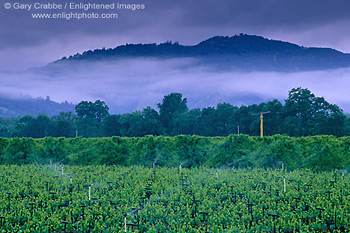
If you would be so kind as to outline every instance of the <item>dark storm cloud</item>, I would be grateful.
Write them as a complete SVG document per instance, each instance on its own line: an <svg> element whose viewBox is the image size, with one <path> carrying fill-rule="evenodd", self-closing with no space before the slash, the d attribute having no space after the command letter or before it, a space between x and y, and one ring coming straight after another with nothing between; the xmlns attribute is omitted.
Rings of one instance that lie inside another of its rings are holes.
<svg viewBox="0 0 350 233"><path fill-rule="evenodd" d="M0 49L33 46L37 46L54 41L58 43L74 40L82 40L86 37L93 36L102 40L106 36L111 35L115 36L117 45L119 36L130 38L130 42L136 41L143 42L160 42L166 39L183 41L187 43L194 43L216 34L231 35L241 32L255 32L265 34L281 30L286 32L290 31L307 30L327 24L336 24L340 21L349 20L350 1L344 0L327 0L323 1L315 0L226 0L217 1L213 0L178 0L174 1L166 0L137 0L129 3L143 3L147 6L145 10L127 11L119 11L119 20L43 20L31 19L30 13L47 12L38 10L32 11L6 10L1 5L0 14L0 36L1 40ZM113 2L109 0L82 0L77 2ZM20 3L28 3L28 0L19 0ZM55 0L50 2L62 3L62 0Z"/></svg>

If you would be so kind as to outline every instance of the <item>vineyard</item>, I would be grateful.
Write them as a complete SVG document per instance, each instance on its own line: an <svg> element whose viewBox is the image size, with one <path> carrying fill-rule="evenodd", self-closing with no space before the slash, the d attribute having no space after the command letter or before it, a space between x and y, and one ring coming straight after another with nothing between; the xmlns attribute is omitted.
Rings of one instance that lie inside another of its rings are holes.
<svg viewBox="0 0 350 233"><path fill-rule="evenodd" d="M0 224L1 232L185 232L339 232L349 231L350 213L350 199L349 177L346 171L314 172L307 169L288 171L280 169L213 169L202 167L188 169L181 166L170 168L161 167L154 163L152 167L138 166L119 166L113 165L77 166L52 163L48 165L0 165Z"/></svg>

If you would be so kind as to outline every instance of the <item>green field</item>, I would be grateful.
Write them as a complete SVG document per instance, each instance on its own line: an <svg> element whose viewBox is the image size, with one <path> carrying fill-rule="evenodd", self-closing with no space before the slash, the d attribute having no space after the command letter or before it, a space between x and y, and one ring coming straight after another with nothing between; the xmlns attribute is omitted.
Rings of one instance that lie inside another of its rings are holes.
<svg viewBox="0 0 350 233"><path fill-rule="evenodd" d="M188 232L332 232L345 232L350 230L349 176L345 171L339 171L316 173L306 169L289 172L280 170L250 169L224 169L218 170L201 167L187 169L178 167L168 168L156 166L152 168L138 166L77 166L54 164L37 166L31 165L0 165L0 221L2 232L126 232Z"/></svg>

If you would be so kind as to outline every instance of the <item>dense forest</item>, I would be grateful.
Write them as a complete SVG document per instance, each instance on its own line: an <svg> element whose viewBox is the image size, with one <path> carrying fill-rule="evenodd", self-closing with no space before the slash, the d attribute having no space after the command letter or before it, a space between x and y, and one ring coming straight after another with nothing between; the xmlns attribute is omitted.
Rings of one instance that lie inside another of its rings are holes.
<svg viewBox="0 0 350 233"><path fill-rule="evenodd" d="M328 103L323 97L316 97L310 90L298 87L289 91L288 98L282 103L276 99L264 103L238 107L227 103L220 103L215 107L208 107L201 109L187 109L187 99L179 93L174 93L164 96L162 102L157 105L158 110L149 107L129 113L116 115L109 114L109 109L105 102L98 100L94 102L82 101L75 108L75 112L62 112L58 115L50 117L43 114L35 116L29 115L7 118L0 118L0 137L30 137L34 138L53 137L109 137L113 136L132 137L139 137L147 135L162 136L184 135L217 136L227 136L231 134L244 134L254 136L260 135L260 113L267 112L263 116L264 136L279 134L296 137L318 135L333 135L338 137L350 135L350 119L337 105Z"/></svg>

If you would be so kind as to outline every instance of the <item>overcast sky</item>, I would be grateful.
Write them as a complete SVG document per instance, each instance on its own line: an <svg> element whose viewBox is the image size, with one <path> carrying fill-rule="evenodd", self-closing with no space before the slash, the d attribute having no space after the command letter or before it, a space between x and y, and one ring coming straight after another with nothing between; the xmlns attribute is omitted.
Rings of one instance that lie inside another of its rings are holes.
<svg viewBox="0 0 350 233"><path fill-rule="evenodd" d="M83 19L79 20L51 19L33 19L31 14L40 12L49 13L62 11L25 10L5 9L3 3L34 3L34 0L5 0L1 2L0 13L0 68L21 68L31 66L40 66L65 56L91 49L106 47L114 47L127 43L143 43L173 41L177 41L181 44L192 45L215 35L231 36L241 33L260 35L272 39L284 40L304 46L331 47L344 52L350 52L350 1L346 0L190 0L119 0L118 3L133 3L146 5L144 10L115 10L110 12L118 14L118 19ZM74 1L69 1L77 3L83 2L90 3L112 3L112 0L84 0ZM53 2L64 4L69 0L53 0L47 1L37 0L42 3ZM94 11L98 13L106 13L106 11Z"/></svg>
<svg viewBox="0 0 350 233"><path fill-rule="evenodd" d="M3 0L0 6L0 92L10 95L29 95L33 97L44 97L49 96L55 101L67 101L76 103L80 101L101 99L107 101L108 105L115 106L116 112L140 109L149 105L154 106L161 101L163 96L172 92L181 92L194 104L190 107L205 107L208 103L213 104L226 101L236 104L251 104L252 102L242 102L241 96L251 96L246 99L262 101L275 98L286 99L290 88L301 86L308 88L318 96L323 96L332 103L338 104L350 113L350 94L347 90L349 77L347 69L319 72L288 74L273 73L231 74L223 73L215 74L200 70L184 70L181 64L190 64L186 60L162 62L138 61L137 65L126 62L112 65L108 64L75 68L53 76L38 75L30 72L12 72L24 70L30 67L42 66L66 56L99 48L111 48L128 43L159 43L171 41L187 45L193 45L216 35L231 36L242 33L262 36L267 38L286 41L307 47L330 47L350 54L350 0L344 0L44 0ZM24 10L14 9L15 3L34 4L34 2L64 4L71 2L78 3L109 3L144 4L145 10L127 10L93 11L97 13L118 13L118 19L32 19L32 13L80 13L84 10L40 10L36 9Z"/></svg>

